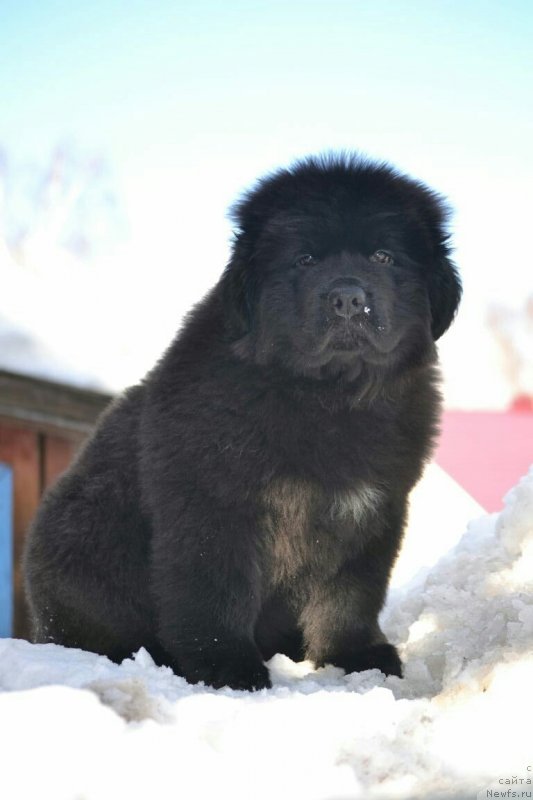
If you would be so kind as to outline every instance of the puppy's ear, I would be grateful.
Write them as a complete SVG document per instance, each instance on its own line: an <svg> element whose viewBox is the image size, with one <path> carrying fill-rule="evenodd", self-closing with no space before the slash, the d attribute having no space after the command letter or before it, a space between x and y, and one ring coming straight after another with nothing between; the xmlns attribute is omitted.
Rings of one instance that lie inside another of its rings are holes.
<svg viewBox="0 0 533 800"><path fill-rule="evenodd" d="M431 265L427 274L427 284L432 321L431 328L433 339L438 340L450 326L458 309L462 293L462 287L460 279L450 255L449 235L447 223L453 213L444 198L421 184L418 184L418 218L425 229L432 252L429 260Z"/></svg>
<svg viewBox="0 0 533 800"><path fill-rule="evenodd" d="M441 337L451 324L458 308L462 293L461 282L455 267L447 254L441 253L428 277L428 290L432 320L432 334L435 341Z"/></svg>
<svg viewBox="0 0 533 800"><path fill-rule="evenodd" d="M243 233L235 235L232 255L223 276L223 298L230 335L235 338L239 338L251 331L253 319L253 310L257 289L255 275L252 263L252 250Z"/></svg>

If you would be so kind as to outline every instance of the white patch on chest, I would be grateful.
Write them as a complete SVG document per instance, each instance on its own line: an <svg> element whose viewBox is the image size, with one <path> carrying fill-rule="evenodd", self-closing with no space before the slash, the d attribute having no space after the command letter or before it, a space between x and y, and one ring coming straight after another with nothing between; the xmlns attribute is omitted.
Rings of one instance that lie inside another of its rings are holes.
<svg viewBox="0 0 533 800"><path fill-rule="evenodd" d="M334 493L334 498L330 508L330 512L332 519L339 518L349 518L356 522L360 522L372 514L376 513L384 498L383 492L379 489L368 485L363 484L356 490L344 492L338 492Z"/></svg>
<svg viewBox="0 0 533 800"><path fill-rule="evenodd" d="M288 478L275 480L262 493L263 514L262 525L265 535L265 544L271 559L271 580L274 585L290 581L302 568L322 570L325 564L333 573L344 556L343 539L348 539L376 513L385 500L385 494L379 489L363 483L354 491L335 492L333 496L315 484ZM336 532L329 530L332 526Z"/></svg>

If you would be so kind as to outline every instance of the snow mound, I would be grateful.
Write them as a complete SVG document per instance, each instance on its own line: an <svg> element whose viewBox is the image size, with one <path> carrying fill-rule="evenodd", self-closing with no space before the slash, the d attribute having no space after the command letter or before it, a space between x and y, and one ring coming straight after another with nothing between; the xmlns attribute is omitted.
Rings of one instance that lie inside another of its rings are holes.
<svg viewBox="0 0 533 800"><path fill-rule="evenodd" d="M0 640L0 737L3 741L0 792L11 800L37 797L41 800L129 800L194 798L345 800L349 798L500 797L494 792L533 791L533 749L530 742L533 697L533 468L507 496L503 512L473 522L457 545L430 569L425 569L405 585L391 591L382 619L384 630L399 647L405 664L405 679L383 676L377 669L350 676L331 666L316 670L307 662L296 664L280 654L269 663L274 688L254 694L189 685L165 667L157 667L144 649L119 665L87 652L14 640Z"/></svg>

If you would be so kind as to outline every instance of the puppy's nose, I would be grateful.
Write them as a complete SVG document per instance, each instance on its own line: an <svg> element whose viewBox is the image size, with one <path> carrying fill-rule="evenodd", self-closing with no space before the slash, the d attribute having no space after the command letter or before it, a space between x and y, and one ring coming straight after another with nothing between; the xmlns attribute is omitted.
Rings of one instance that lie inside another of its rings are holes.
<svg viewBox="0 0 533 800"><path fill-rule="evenodd" d="M331 291L328 297L330 306L334 310L336 314L344 318L348 319L363 312L366 301L366 295L363 289L359 287L350 286L348 287L339 287Z"/></svg>

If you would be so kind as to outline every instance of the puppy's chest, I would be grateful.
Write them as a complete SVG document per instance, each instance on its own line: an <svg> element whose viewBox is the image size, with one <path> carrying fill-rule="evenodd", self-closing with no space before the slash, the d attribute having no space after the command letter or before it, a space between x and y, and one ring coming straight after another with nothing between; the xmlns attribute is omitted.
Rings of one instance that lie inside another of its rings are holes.
<svg viewBox="0 0 533 800"><path fill-rule="evenodd" d="M378 415L374 412L343 409L337 413L309 413L304 408L292 408L290 416L279 414L281 422L279 429L274 426L273 450L277 452L279 462L290 472L296 467L299 471L304 464L306 476L320 485L325 476L334 483L345 486L353 483L355 489L357 479L365 479L365 485L371 484L376 477L386 478L383 453L390 450L390 442L398 439L398 430L396 415L392 413Z"/></svg>
<svg viewBox="0 0 533 800"><path fill-rule="evenodd" d="M261 495L261 525L271 577L274 584L286 582L303 572L328 571L335 572L344 559L351 554L356 554L371 533L372 524L385 500L383 491L367 483L360 483L351 490L327 491L318 484L293 478L279 478L272 481Z"/></svg>

